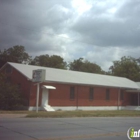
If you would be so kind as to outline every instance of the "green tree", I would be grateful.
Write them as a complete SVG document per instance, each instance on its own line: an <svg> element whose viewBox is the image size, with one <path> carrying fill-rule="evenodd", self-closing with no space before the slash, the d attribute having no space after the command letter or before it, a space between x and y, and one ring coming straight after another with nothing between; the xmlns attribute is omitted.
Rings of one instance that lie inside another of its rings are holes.
<svg viewBox="0 0 140 140"><path fill-rule="evenodd" d="M23 98L22 93L19 88L15 85L13 85L10 83L6 81L6 76L4 76L4 75L0 73L0 109L3 110L10 110L19 109L23 109L24 105L26 105L26 103L27 103L25 99Z"/></svg>
<svg viewBox="0 0 140 140"><path fill-rule="evenodd" d="M14 46L11 48L6 49L2 50L4 51L0 50L0 67L2 67L6 62L10 62L21 63L28 64L31 60L31 55L30 57L26 51L25 53L25 49L24 46L22 46L16 45L18 46Z"/></svg>
<svg viewBox="0 0 140 140"><path fill-rule="evenodd" d="M48 65L49 61L49 55L47 54L45 55L36 56L30 63L31 65L44 66L46 67Z"/></svg>
<svg viewBox="0 0 140 140"><path fill-rule="evenodd" d="M47 54L45 55L36 56L36 57L32 60L30 64L32 65L36 65L40 66L49 67L63 69L67 69L67 64L62 57L55 55L50 56Z"/></svg>
<svg viewBox="0 0 140 140"><path fill-rule="evenodd" d="M49 61L50 59L49 63L50 67L63 69L67 69L67 64L62 57L56 55L52 55L51 57L50 55Z"/></svg>
<svg viewBox="0 0 140 140"><path fill-rule="evenodd" d="M99 65L98 65L94 63L89 62L88 60L84 60L83 58L78 58L80 59L75 60L69 64L69 68L70 70L79 71L93 73L103 74L104 72Z"/></svg>
<svg viewBox="0 0 140 140"><path fill-rule="evenodd" d="M135 58L129 56L129 57L124 56L124 57L121 58L121 60L115 61L113 61L113 65L109 68L112 75L117 76L125 77L134 81L140 81L140 66Z"/></svg>

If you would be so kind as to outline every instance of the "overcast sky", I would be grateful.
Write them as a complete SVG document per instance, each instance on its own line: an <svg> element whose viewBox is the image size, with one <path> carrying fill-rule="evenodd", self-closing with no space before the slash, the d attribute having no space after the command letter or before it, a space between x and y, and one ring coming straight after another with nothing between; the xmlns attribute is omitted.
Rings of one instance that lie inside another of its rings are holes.
<svg viewBox="0 0 140 140"><path fill-rule="evenodd" d="M140 57L140 0L0 0L0 49L12 47L15 45L21 45L25 46L26 51L32 56L37 56L42 54L46 54L53 55L53 54L62 56L67 62L72 61L81 57L86 59L101 66L102 70L107 70L112 65L112 61L118 60L123 56L131 56L136 58Z"/></svg>

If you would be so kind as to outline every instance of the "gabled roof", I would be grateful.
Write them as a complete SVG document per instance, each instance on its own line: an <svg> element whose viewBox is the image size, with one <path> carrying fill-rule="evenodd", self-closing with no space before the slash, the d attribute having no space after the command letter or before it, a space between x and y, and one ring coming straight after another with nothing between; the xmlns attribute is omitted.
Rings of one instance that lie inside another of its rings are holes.
<svg viewBox="0 0 140 140"><path fill-rule="evenodd" d="M139 87L140 89L140 82L136 82L136 83Z"/></svg>
<svg viewBox="0 0 140 140"><path fill-rule="evenodd" d="M21 64L8 62L7 64L11 65L13 67L29 79L31 80L32 78L32 71L38 69L45 69L46 71L46 76L45 81L50 82L67 83L75 84L88 85L98 86L113 87L122 88L135 89L139 89L140 87L133 81L126 78L120 77L112 76L97 74L81 72L66 70L52 68L37 66Z"/></svg>
<svg viewBox="0 0 140 140"><path fill-rule="evenodd" d="M139 89L133 89L127 90L127 92L134 93L140 93L140 82L136 82L137 86L138 84Z"/></svg>

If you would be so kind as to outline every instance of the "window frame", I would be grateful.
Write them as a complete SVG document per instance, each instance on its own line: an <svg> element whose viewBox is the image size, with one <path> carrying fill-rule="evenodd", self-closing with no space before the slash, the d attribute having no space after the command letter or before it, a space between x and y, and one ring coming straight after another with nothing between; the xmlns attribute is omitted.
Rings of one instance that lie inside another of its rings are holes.
<svg viewBox="0 0 140 140"><path fill-rule="evenodd" d="M110 89L108 87L106 90L106 100L109 101L110 99Z"/></svg>
<svg viewBox="0 0 140 140"><path fill-rule="evenodd" d="M76 87L72 86L70 88L70 100L74 100L75 98L75 88Z"/></svg>
<svg viewBox="0 0 140 140"><path fill-rule="evenodd" d="M21 89L21 83L18 83L17 85L18 89Z"/></svg>
<svg viewBox="0 0 140 140"><path fill-rule="evenodd" d="M11 78L12 77L8 76L7 75L5 83L6 82L8 84L12 83L11 82Z"/></svg>
<svg viewBox="0 0 140 140"><path fill-rule="evenodd" d="M7 65L5 69L6 74L11 74L13 70L13 68L9 65Z"/></svg>
<svg viewBox="0 0 140 140"><path fill-rule="evenodd" d="M121 90L120 95L120 100L124 100L124 92L125 91Z"/></svg>
<svg viewBox="0 0 140 140"><path fill-rule="evenodd" d="M95 88L91 87L89 89L89 100L94 100L94 89Z"/></svg>

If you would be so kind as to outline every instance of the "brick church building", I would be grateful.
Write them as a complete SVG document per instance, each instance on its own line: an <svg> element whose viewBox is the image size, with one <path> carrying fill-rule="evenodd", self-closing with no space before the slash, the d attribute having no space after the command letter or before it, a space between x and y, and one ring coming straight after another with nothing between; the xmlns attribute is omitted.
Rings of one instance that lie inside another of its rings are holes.
<svg viewBox="0 0 140 140"><path fill-rule="evenodd" d="M18 85L20 87L28 101L28 110L35 110L37 106L37 87L36 83L32 81L33 70L43 69L46 73L45 77L43 82L39 84L40 89L39 90L39 98L38 96L39 101L38 105L40 110L44 109L48 111L63 110L77 110L75 109L84 110L114 110L129 109L140 110L140 93L139 95L140 84L126 78L113 76L81 72L66 70L44 67L29 65L7 62L0 70L0 72L4 73L7 77L8 81Z"/></svg>

